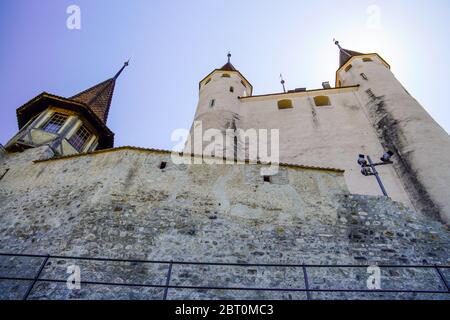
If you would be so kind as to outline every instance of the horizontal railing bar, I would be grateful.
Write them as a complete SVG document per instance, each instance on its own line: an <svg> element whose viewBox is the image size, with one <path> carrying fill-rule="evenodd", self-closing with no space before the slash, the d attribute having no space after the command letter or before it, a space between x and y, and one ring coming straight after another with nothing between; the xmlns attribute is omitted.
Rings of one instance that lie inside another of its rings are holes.
<svg viewBox="0 0 450 320"><path fill-rule="evenodd" d="M96 281L82 281L81 284L94 285L119 286L126 287L137 287L160 288L199 290L216 290L239 291L265 291L288 292L338 292L349 293L353 292L368 293L415 293L438 294L450 294L448 291L418 290L409 290L387 289L376 290L364 289L316 289L312 288L308 289L302 288L264 288L242 287L203 286L194 286L172 285L167 286L165 285L143 284L127 283L100 282ZM0 280L34 281L34 278L2 277L1 277ZM38 279L37 282L45 282L66 283L68 280L54 279Z"/></svg>
<svg viewBox="0 0 450 320"><path fill-rule="evenodd" d="M59 259L78 260L93 261L116 262L141 263L166 264L188 265L223 266L255 267L285 267L300 268L304 267L309 268L366 268L374 265L349 265L351 264L335 265L301 264L272 264L242 263L211 262L178 261L139 260L131 259L98 258L88 257L66 256L50 255L48 259ZM381 264L376 266L383 268L436 268L436 267L445 269L450 268L450 265L393 265ZM0 253L0 256L23 257L27 257L46 258L48 255L24 254L18 254Z"/></svg>

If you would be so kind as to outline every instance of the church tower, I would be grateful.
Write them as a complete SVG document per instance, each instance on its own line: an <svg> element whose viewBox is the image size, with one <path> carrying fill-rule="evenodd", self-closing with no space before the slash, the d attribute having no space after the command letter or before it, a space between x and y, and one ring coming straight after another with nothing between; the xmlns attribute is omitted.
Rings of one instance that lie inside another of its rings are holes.
<svg viewBox="0 0 450 320"><path fill-rule="evenodd" d="M200 154L212 154L219 157L225 157L228 159L232 159L236 158L236 151L238 147L238 140L235 134L237 128L241 128L241 104L238 98L251 96L253 88L249 81L235 68L231 62L231 55L229 52L227 63L220 68L214 70L199 82L199 100L190 134L190 138L187 143L184 151L187 153ZM205 141L202 142L203 135L205 135Z"/></svg>
<svg viewBox="0 0 450 320"><path fill-rule="evenodd" d="M46 145L50 147L56 155L67 155L105 149L113 147L114 134L106 125L116 82L118 78L128 64L126 61L123 66L113 77L69 98L64 98L44 92L17 109L17 116L19 128L19 132L6 144L5 149L10 152L20 152L26 149Z"/></svg>
<svg viewBox="0 0 450 320"><path fill-rule="evenodd" d="M393 151L399 160L395 162L395 168L405 187L416 209L436 217L440 215L442 219L448 223L450 218L450 190L448 182L450 181L450 138L444 129L440 127L419 103L409 93L395 77L386 61L376 53L366 54L344 49L336 42L340 51L340 67L337 71L336 78L336 86L347 86L358 85L359 89L356 93L378 135L379 140L385 148Z"/></svg>

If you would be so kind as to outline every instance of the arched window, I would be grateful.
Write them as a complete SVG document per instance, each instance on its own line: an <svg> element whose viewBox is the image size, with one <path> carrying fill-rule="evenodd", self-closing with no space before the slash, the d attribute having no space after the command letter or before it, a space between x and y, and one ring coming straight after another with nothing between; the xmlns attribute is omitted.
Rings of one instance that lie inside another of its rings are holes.
<svg viewBox="0 0 450 320"><path fill-rule="evenodd" d="M230 92L234 92L234 88L232 85L229 90Z"/></svg>
<svg viewBox="0 0 450 320"><path fill-rule="evenodd" d="M282 100L279 100L278 103L278 109L286 109L293 108L292 100L286 99Z"/></svg>
<svg viewBox="0 0 450 320"><path fill-rule="evenodd" d="M362 59L364 63L365 62L370 62L374 60L370 59L372 58L366 57Z"/></svg>
<svg viewBox="0 0 450 320"><path fill-rule="evenodd" d="M230 78L231 77L230 74L225 73L221 76L224 78Z"/></svg>
<svg viewBox="0 0 450 320"><path fill-rule="evenodd" d="M315 96L314 99L315 105L319 107L320 106L329 106L331 105L330 100L328 96Z"/></svg>
<svg viewBox="0 0 450 320"><path fill-rule="evenodd" d="M349 65L345 68L345 71L347 72L352 68L352 64L351 64Z"/></svg>

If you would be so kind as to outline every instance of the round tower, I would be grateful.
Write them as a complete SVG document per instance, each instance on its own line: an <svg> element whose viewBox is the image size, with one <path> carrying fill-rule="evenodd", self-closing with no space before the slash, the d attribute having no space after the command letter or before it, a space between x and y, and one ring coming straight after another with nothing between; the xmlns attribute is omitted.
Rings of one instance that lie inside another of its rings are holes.
<svg viewBox="0 0 450 320"><path fill-rule="evenodd" d="M222 67L213 71L200 81L199 86L199 99L190 136L185 148L185 153L190 153L208 155L222 156L228 159L235 158L238 142L234 133L236 129L242 127L240 112L241 104L239 98L249 96L252 94L253 87L243 75L232 65L230 59L232 54L228 54L228 62Z"/></svg>
<svg viewBox="0 0 450 320"><path fill-rule="evenodd" d="M376 53L364 54L340 48L341 52L341 66L336 73L336 86L344 86L359 85L360 88L356 94L361 101L372 124L375 128L381 142L385 148L393 151L396 155L395 168L405 187L416 209L433 216L440 216L445 222L450 223L450 137L409 93L395 77L391 71L388 63Z"/></svg>

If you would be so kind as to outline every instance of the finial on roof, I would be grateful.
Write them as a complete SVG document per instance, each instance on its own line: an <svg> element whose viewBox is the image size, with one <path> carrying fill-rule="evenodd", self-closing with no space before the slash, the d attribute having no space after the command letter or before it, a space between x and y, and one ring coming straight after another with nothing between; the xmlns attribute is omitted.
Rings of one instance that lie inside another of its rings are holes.
<svg viewBox="0 0 450 320"><path fill-rule="evenodd" d="M281 81L280 81L283 87L284 94L285 92L286 94L285 84L285 80L284 80L282 75L280 72L280 77Z"/></svg>
<svg viewBox="0 0 450 320"><path fill-rule="evenodd" d="M231 55L232 57L230 50L227 55L228 59L228 63L232 62L231 61Z"/></svg>
<svg viewBox="0 0 450 320"><path fill-rule="evenodd" d="M123 66L122 67L116 74L113 78L115 81L118 78L125 68L129 65L130 59L126 60L128 61L125 61Z"/></svg>

